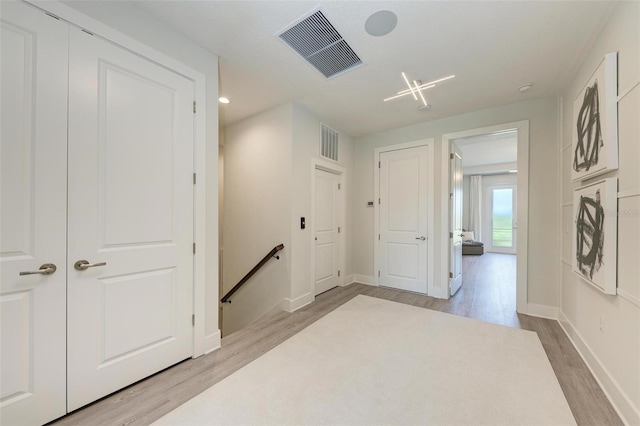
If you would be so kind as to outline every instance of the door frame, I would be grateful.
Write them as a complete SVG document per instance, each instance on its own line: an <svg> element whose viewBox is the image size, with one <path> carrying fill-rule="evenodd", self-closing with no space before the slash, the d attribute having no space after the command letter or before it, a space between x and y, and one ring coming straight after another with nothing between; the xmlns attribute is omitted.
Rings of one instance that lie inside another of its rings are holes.
<svg viewBox="0 0 640 426"><path fill-rule="evenodd" d="M346 252L346 235L348 231L347 226L346 204L347 200L346 196L347 190L347 170L344 168L332 162L315 158L311 158L311 185L312 191L310 195L311 203L308 226L310 233L309 239L310 249L310 259L309 292L312 297L310 302L315 300L315 204L316 176L316 170L321 170L339 176L339 184L342 186L339 192L338 221L340 223L341 231L338 235L338 270L342 272L338 278L338 286L345 286Z"/></svg>
<svg viewBox="0 0 640 426"><path fill-rule="evenodd" d="M435 234L434 229L435 217L434 198L435 184L434 180L436 175L434 168L435 163L434 152L434 138L428 138L410 142L379 147L374 150L374 162L373 166L374 170L374 226L373 232L374 250L374 261L373 280L375 287L380 285L379 273L380 267L379 263L380 247L380 241L377 239L380 232L380 206L375 200L380 198L380 170L379 165L380 159L380 155L385 152L394 151L424 146L427 147L428 156L427 165L428 166L427 203L427 295L432 296L436 293L434 267L435 269L434 254L435 246L434 242Z"/></svg>
<svg viewBox="0 0 640 426"><path fill-rule="evenodd" d="M194 255L193 313L195 317L193 329L193 359L220 347L220 329L206 336L206 317L217 317L217 305L214 312L206 312L206 299L211 296L211 289L207 293L206 278L207 263L215 262L215 275L217 278L217 256L207 260L206 234L207 224L206 208L207 200L206 185L207 145L206 140L207 102L206 78L204 74L153 48L60 2L51 1L25 0L31 5L109 42L132 52L188 79L194 82L194 100L198 106L197 111L194 115L194 147L193 170L196 174L198 184L194 184L194 219L193 240L197 249ZM208 215L217 225L217 207ZM217 253L217 243L210 247L211 252ZM218 105L212 105L210 113L216 113ZM217 282L211 286L217 291ZM217 206L217 196L214 201Z"/></svg>
<svg viewBox="0 0 640 426"><path fill-rule="evenodd" d="M523 120L451 133L442 135L441 166L441 216L451 219L448 200L450 140L515 129L517 133L517 211L518 223L516 247L517 258L516 263L516 312L521 313L527 313L528 271L528 215L529 171L529 120ZM446 253L450 252L449 226L441 226L441 252ZM440 281L448 283L449 263L449 256L442 256Z"/></svg>
<svg viewBox="0 0 640 426"><path fill-rule="evenodd" d="M449 256L449 264L448 293L450 298L461 288L463 276L461 260L460 258L460 282L456 289L452 293L452 283L455 282L454 266L455 245L457 238L462 246L461 234L456 235L456 230L454 224L454 218L455 214L454 210L455 202L454 175L452 165L454 163L456 155L455 148L463 153L453 140L449 142L450 157L449 162L450 166L449 181L449 215L449 228L451 243L449 247L450 251ZM460 233L465 228L462 223L464 195L460 194L460 200L458 200L460 205L460 217L461 225ZM462 163L463 159L461 155L460 160L460 168L462 189L464 188ZM460 254L462 249L461 245Z"/></svg>

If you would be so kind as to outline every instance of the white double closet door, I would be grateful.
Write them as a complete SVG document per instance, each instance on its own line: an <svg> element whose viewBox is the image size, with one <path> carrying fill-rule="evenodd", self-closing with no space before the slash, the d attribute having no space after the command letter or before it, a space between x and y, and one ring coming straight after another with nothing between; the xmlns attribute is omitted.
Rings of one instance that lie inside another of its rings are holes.
<svg viewBox="0 0 640 426"><path fill-rule="evenodd" d="M1 368L0 424L43 424L192 355L193 269L193 81L22 3L2 2L1 238L0 243L1 290ZM87 266L74 267L79 260Z"/></svg>

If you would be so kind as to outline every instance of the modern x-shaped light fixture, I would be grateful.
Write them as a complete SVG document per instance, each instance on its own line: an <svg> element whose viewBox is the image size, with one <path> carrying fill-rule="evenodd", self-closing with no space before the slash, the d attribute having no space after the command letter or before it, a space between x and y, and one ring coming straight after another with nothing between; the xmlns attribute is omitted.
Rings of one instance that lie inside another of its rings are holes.
<svg viewBox="0 0 640 426"><path fill-rule="evenodd" d="M418 95L424 105L420 107L428 107L427 101L422 91L435 87L437 83L456 77L452 75L426 83L422 83L416 80L411 83L404 72L401 72L402 76L408 88L404 90L399 91L396 95L384 99L384 101L388 101L394 99L409 95L412 95L415 100L418 100Z"/></svg>

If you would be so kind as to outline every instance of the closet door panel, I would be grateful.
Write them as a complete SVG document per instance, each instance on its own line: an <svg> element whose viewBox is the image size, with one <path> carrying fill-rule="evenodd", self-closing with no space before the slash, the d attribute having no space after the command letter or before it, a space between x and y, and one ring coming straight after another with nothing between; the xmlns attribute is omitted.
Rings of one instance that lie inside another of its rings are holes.
<svg viewBox="0 0 640 426"><path fill-rule="evenodd" d="M68 349L69 355L68 392L69 410L75 409L182 360L192 355L193 233L193 82L158 65L82 31L72 29L70 37L69 170L69 208ZM80 271L73 266L79 259L97 265Z"/></svg>
<svg viewBox="0 0 640 426"><path fill-rule="evenodd" d="M16 2L1 2L1 68L0 227L0 307L1 316L0 355L0 424L42 424L66 414L66 207L68 39L68 25L32 7ZM48 274L20 274L27 272L53 271L52 267L41 269L44 264L56 264L56 271Z"/></svg>

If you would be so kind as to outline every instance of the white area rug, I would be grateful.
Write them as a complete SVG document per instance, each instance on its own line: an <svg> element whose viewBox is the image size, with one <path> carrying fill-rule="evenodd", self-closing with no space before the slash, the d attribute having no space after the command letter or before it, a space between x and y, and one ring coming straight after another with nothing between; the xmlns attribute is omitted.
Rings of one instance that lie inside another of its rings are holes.
<svg viewBox="0 0 640 426"><path fill-rule="evenodd" d="M267 424L290 425L315 424L460 425L569 425L575 422L537 335L532 332L490 324L466 318L359 295L251 363L160 419L154 425L192 425Z"/></svg>

